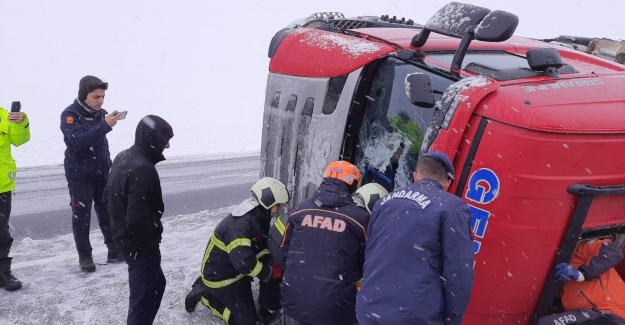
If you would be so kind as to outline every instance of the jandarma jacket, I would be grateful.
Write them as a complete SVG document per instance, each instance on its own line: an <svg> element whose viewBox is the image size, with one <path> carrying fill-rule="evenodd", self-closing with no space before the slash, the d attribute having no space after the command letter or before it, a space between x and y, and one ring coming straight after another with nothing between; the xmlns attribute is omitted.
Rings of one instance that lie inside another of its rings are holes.
<svg viewBox="0 0 625 325"><path fill-rule="evenodd" d="M9 112L2 108L0 108L0 193L11 191L15 189L16 164L11 154L11 145L19 146L29 141L30 135L29 120L25 113L22 113L24 117L23 121L20 123L13 123L8 121Z"/></svg>

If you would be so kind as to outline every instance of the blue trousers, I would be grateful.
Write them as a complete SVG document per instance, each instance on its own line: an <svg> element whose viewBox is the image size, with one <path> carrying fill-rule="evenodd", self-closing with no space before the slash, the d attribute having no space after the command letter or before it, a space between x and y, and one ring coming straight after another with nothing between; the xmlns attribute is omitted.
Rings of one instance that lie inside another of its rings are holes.
<svg viewBox="0 0 625 325"><path fill-rule="evenodd" d="M11 199L12 195L11 191L8 192L0 193L0 273L6 272L11 270L11 257L8 256L13 242L13 239L10 232L9 224L9 220L11 209Z"/></svg>
<svg viewBox="0 0 625 325"><path fill-rule="evenodd" d="M104 191L106 184L106 178L99 181L87 182L68 181L68 186L71 200L70 203L72 210L72 228L77 251L79 255L83 257L92 255L92 249L89 238L92 204L96 213L98 222L104 238L104 242L107 247L112 250L117 249L113 242L110 227L110 220L107 206L104 202Z"/></svg>
<svg viewBox="0 0 625 325"><path fill-rule="evenodd" d="M166 285L166 280L160 265L161 261L160 253L155 256L142 256L140 253L135 255L124 254L128 267L130 296L129 297L129 306L127 320L127 325L151 325L159 309Z"/></svg>

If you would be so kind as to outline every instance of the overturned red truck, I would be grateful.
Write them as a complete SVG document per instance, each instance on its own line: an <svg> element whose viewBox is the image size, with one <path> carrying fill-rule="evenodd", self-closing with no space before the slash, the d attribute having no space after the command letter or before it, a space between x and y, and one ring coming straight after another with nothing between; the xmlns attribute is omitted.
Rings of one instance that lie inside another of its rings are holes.
<svg viewBox="0 0 625 325"><path fill-rule="evenodd" d="M390 190L410 183L418 155L431 150L442 150L453 159L457 179L449 190L471 205L475 260L475 283L464 324L535 324L540 317L557 311L560 286L554 275L554 266L570 259L579 240L608 236L622 248L625 243L625 65L556 44L513 36L519 19L511 13L458 3L449 3L423 25L389 16L362 16L348 19L339 13L320 13L293 23L273 36L269 50L270 63L266 92L261 159L261 175L274 177L287 184L296 203L310 196L320 182L325 165L336 159L348 160L361 168L363 183L376 181Z"/></svg>

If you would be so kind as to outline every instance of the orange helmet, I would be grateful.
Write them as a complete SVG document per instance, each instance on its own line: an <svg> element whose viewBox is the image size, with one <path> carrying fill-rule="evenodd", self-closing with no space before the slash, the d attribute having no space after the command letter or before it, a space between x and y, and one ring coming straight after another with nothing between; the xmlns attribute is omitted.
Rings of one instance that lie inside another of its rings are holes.
<svg viewBox="0 0 625 325"><path fill-rule="evenodd" d="M360 173L357 167L350 163L346 161L334 161L327 166L324 174L324 178L329 177L338 179L343 181L349 185L356 184L360 179Z"/></svg>

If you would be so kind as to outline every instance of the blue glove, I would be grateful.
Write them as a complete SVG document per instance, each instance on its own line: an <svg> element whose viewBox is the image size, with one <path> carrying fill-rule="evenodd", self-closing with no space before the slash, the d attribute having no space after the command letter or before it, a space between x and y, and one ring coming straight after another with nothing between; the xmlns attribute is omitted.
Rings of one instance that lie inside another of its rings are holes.
<svg viewBox="0 0 625 325"><path fill-rule="evenodd" d="M584 281L584 277L582 273L569 264L567 263L561 263L556 266L556 276L560 282L577 281L579 282Z"/></svg>

